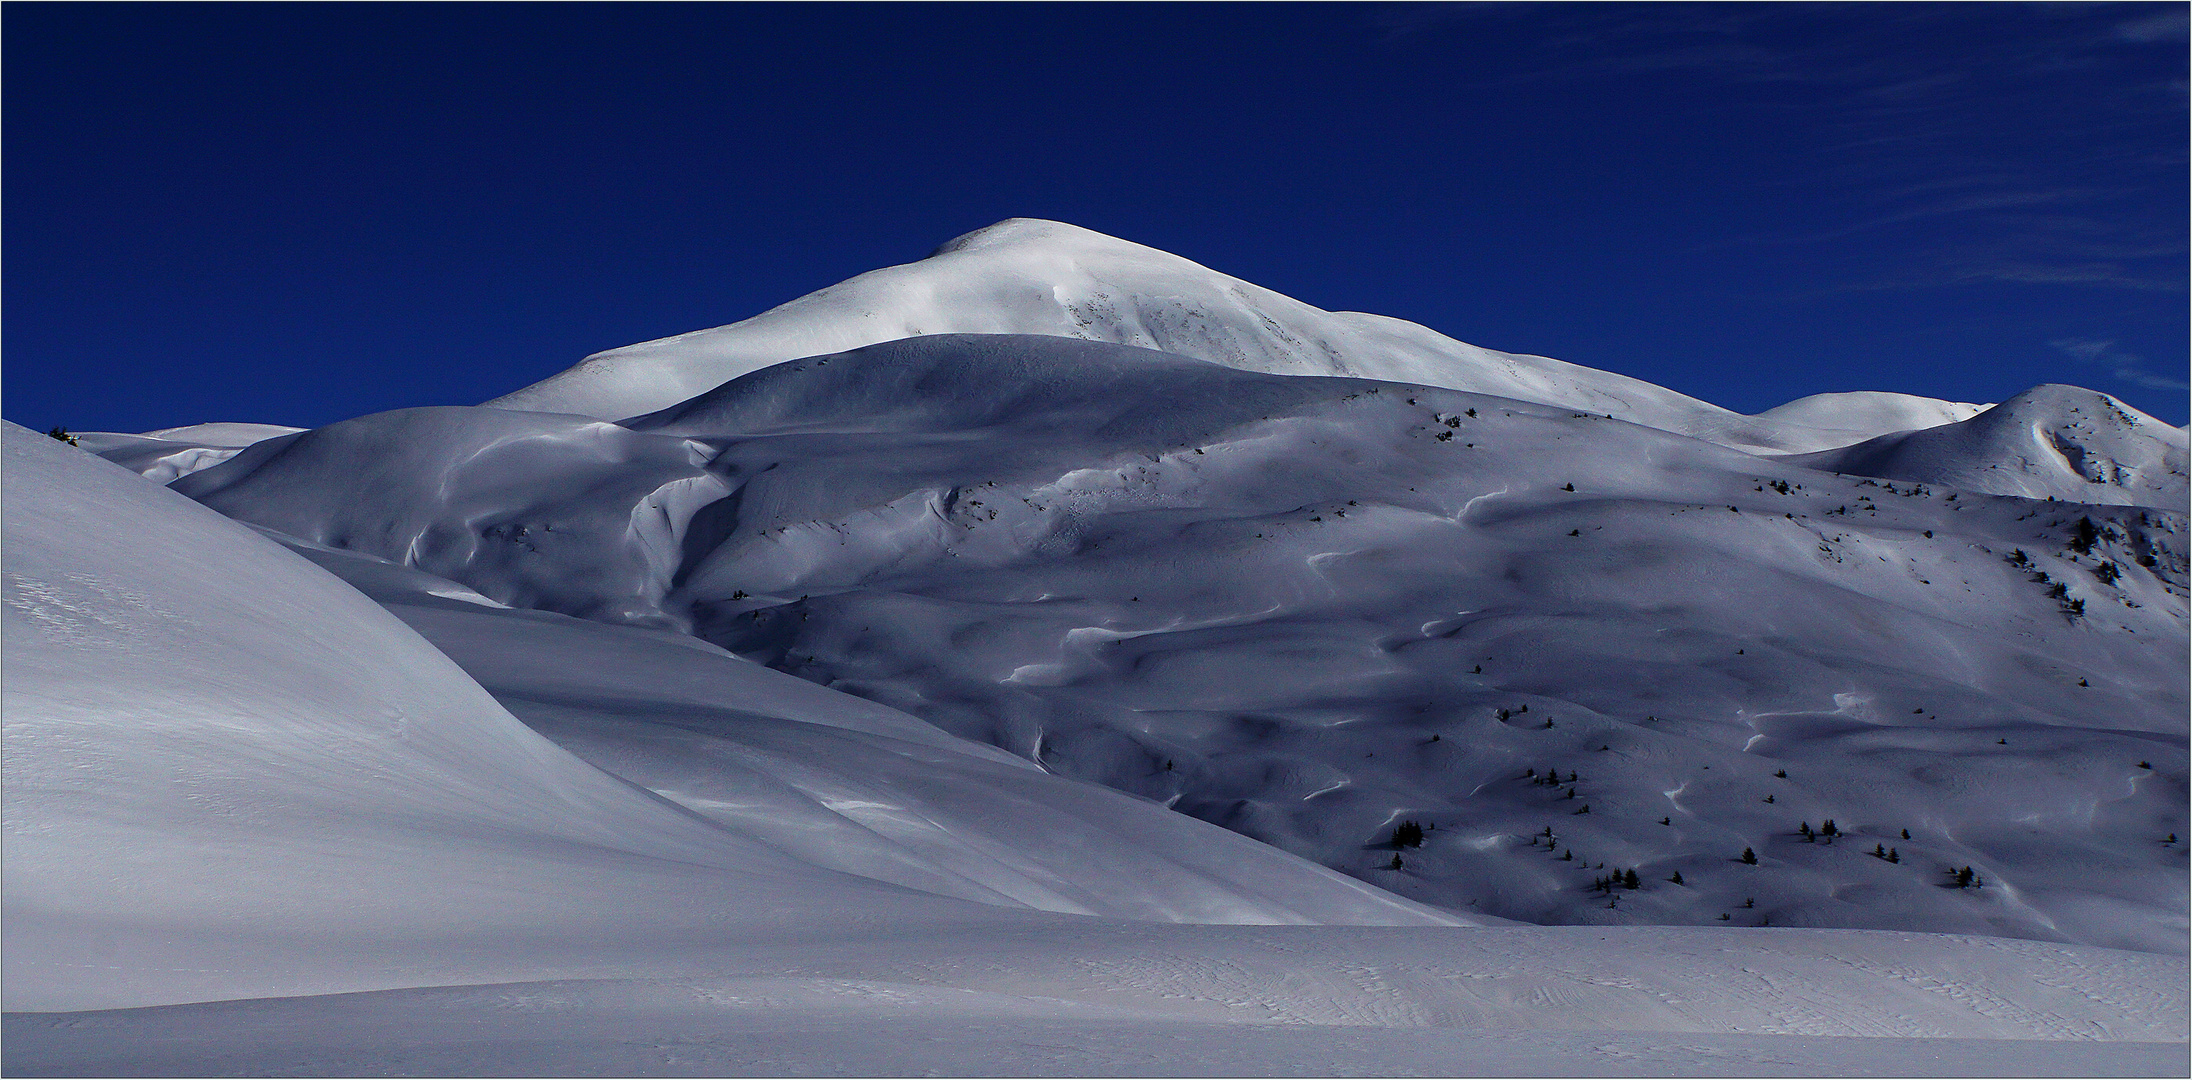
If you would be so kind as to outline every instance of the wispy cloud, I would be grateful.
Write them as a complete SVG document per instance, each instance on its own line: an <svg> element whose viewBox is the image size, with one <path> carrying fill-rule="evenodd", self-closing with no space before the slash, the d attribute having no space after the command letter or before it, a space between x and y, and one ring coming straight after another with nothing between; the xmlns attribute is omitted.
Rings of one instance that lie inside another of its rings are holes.
<svg viewBox="0 0 2192 1080"><path fill-rule="evenodd" d="M2051 347L2079 362L2108 368L2116 378L2150 389L2181 390L2192 389L2185 379L2157 373L2147 367L2142 357L2116 348L2114 340L2080 339L2059 339L2048 342Z"/></svg>
<svg viewBox="0 0 2192 1080"><path fill-rule="evenodd" d="M1782 188L1802 228L1701 241L1701 246L1806 246L1843 270L1817 285L1825 291L1931 288L1984 281L2061 284L2142 291L2185 290L2182 137L2185 107L2181 61L2161 62L2187 35L2183 5L1460 5L1384 8L1391 25L1426 34L1462 24L1522 30L1522 58L1501 77L1511 83L1613 84L1646 78L1724 87L1726 108L1784 113L1812 138L1796 168L1752 182ZM1891 260L1857 258L1852 244L1897 255Z"/></svg>
<svg viewBox="0 0 2192 1080"><path fill-rule="evenodd" d="M2184 42L2192 32L2192 18L2182 6L2170 5L2173 10L2166 10L2156 14L2123 22L2114 27L2114 34L2119 40L2136 43L2173 42Z"/></svg>

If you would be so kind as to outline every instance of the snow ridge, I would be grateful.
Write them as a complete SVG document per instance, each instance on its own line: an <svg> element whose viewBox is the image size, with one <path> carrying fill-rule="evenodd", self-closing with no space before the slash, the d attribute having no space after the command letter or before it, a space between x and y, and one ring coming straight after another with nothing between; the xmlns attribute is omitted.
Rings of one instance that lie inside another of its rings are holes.
<svg viewBox="0 0 2192 1080"><path fill-rule="evenodd" d="M1814 451L1897 429L1929 408L1825 410L1815 402L1797 415L1747 417L1633 378L1546 358L1479 348L1403 320L1361 313L1329 312L1164 252L1060 222L1012 218L945 243L924 261L865 273L743 321L598 353L565 372L487 403L498 408L580 413L613 419L661 410L766 365L905 338L939 334L1034 334L1133 345L1251 371L1292 375L1352 376L1436 386L1538 402L1609 416L1748 449L1785 452ZM1934 402L1930 413L1953 415L1962 407Z"/></svg>

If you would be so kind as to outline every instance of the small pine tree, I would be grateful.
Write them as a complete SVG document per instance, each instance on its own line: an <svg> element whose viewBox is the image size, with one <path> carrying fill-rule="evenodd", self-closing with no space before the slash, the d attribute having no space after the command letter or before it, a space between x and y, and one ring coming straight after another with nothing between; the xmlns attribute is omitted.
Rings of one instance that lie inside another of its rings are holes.
<svg viewBox="0 0 2192 1080"><path fill-rule="evenodd" d="M57 425L47 432L49 437L73 446L80 444L77 438L63 427Z"/></svg>
<svg viewBox="0 0 2192 1080"><path fill-rule="evenodd" d="M1902 839L1907 840L1911 839L1911 835L1907 828L1900 829Z"/></svg>
<svg viewBox="0 0 2192 1080"><path fill-rule="evenodd" d="M1741 861L1748 865L1755 865L1759 862L1754 851L1750 848L1746 846L1741 856Z"/></svg>
<svg viewBox="0 0 2192 1080"><path fill-rule="evenodd" d="M1799 833L1806 842L1812 842L1814 839L1813 831L1808 822L1800 823Z"/></svg>
<svg viewBox="0 0 2192 1080"><path fill-rule="evenodd" d="M1829 837L1833 837L1839 835L1839 831L1833 819L1829 818L1824 821L1820 831L1821 835Z"/></svg>
<svg viewBox="0 0 2192 1080"><path fill-rule="evenodd" d="M1898 849L1890 848L1886 857L1891 864L1896 864L1900 862Z"/></svg>
<svg viewBox="0 0 2192 1080"><path fill-rule="evenodd" d="M1952 872L1955 878L1955 883L1958 888L1967 888L1971 886L1975 877L1974 871L1968 865Z"/></svg>
<svg viewBox="0 0 2192 1080"><path fill-rule="evenodd" d="M1395 853L1387 869L1395 870L1399 870L1403 868L1403 860L1399 854Z"/></svg>
<svg viewBox="0 0 2192 1080"><path fill-rule="evenodd" d="M2089 517L2081 517L2070 543L2070 548L2080 554L2089 554L2098 538L2098 530Z"/></svg>
<svg viewBox="0 0 2192 1080"><path fill-rule="evenodd" d="M1668 881L1679 886L1685 884L1682 874L1677 870L1672 875Z"/></svg>
<svg viewBox="0 0 2192 1080"><path fill-rule="evenodd" d="M1635 890L1640 888L1640 880L1635 868L1629 868L1623 875L1623 886L1628 889Z"/></svg>

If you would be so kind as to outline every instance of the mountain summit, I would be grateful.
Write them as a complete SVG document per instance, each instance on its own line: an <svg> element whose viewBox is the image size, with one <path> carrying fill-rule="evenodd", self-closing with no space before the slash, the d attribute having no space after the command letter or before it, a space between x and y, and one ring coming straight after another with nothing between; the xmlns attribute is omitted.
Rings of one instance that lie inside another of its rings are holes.
<svg viewBox="0 0 2192 1080"><path fill-rule="evenodd" d="M1747 450L1792 453L1828 449L1912 426L1966 419L1984 407L1896 395L1834 395L1831 409L1816 403L1795 415L1745 416L1633 378L1543 357L1482 349L1397 318L1321 309L1165 252L1061 222L1016 218L953 239L919 262L868 272L737 323L597 353L562 373L487 403L496 408L578 413L614 420L669 407L763 366L900 339L939 334L1031 334L1127 344L1262 373L1373 378L1508 397L1618 418ZM1899 399L1888 408L1874 397Z"/></svg>

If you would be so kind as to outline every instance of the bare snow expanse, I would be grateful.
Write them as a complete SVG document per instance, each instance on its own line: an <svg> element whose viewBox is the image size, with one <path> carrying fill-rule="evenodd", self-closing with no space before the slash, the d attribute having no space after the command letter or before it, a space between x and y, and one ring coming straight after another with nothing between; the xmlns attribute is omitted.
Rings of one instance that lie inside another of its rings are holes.
<svg viewBox="0 0 2192 1080"><path fill-rule="evenodd" d="M306 431L240 423L85 437L82 449L5 429L4 1066L15 1075L303 1074L2144 1075L2187 1072L2185 436L2099 393L2043 386L1992 409L1883 393L1819 395L1749 418L1616 375L1469 347L1396 320L1322 312L1165 254L1052 222L1010 221L736 325L610 352L487 407L398 410Z"/></svg>

